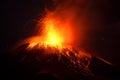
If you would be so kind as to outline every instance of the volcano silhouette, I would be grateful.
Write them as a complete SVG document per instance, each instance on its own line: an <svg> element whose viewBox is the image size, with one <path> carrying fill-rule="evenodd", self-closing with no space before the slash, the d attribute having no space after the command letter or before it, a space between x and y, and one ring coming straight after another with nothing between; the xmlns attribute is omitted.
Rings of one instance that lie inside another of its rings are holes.
<svg viewBox="0 0 120 80"><path fill-rule="evenodd" d="M29 49L29 47L30 43L27 43L20 46L15 49L11 58L12 58L12 64L14 64L15 73L16 72L20 74L16 74L23 78L21 79L38 80L74 80L99 80L98 78L96 79L96 75L93 74L99 74L101 75L103 71L105 76L109 73L111 69L111 65L108 64L101 60L96 57L86 53L80 52L78 50L73 48L72 49L66 48L62 48L64 49L60 50L56 47L52 47L50 46L44 47L46 46L42 45L38 47L38 44L37 44L33 47ZM110 80L108 79L107 79L103 77L104 80ZM78 57L78 52L79 52L79 56Z"/></svg>

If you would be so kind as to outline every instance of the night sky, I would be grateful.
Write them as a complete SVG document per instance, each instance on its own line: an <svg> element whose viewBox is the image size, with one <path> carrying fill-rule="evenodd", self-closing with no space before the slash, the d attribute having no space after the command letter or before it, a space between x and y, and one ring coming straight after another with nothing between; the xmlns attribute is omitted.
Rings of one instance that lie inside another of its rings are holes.
<svg viewBox="0 0 120 80"><path fill-rule="evenodd" d="M24 39L34 34L33 30L35 29L35 26L34 26L37 20L38 19L43 17L44 15L44 8L47 7L51 9L52 7L52 1L48 0L5 0L1 2L0 8L2 8L1 15L2 20L1 18L2 23L0 31L1 35L0 41L1 55L6 55L5 52L7 51L14 45L19 41ZM99 53L98 54L114 64L118 66L120 66L119 57L120 59L120 4L119 0L92 0L91 2L90 14L90 18L94 24L94 26L100 26L100 29L96 30L94 33L94 41L90 43L92 47L90 48L94 51L93 52ZM7 57L4 56L2 59ZM97 19L96 17L97 15ZM101 17L102 15L102 19Z"/></svg>

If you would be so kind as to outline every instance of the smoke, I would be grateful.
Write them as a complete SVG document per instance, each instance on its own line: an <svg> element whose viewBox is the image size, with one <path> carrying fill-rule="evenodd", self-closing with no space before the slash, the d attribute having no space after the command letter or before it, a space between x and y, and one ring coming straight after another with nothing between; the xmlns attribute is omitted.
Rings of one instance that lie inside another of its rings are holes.
<svg viewBox="0 0 120 80"><path fill-rule="evenodd" d="M105 29L104 22L104 15L101 10L100 12L99 6L101 9L101 5L105 2L104 1L92 0L51 0L52 2L52 4L49 4L47 8L47 5L44 12L43 18L38 19L37 21L35 33L38 34L34 36L37 38L31 37L32 38L27 38L26 42L30 42L30 43L35 41L40 42L43 37L42 36L46 35L46 30L47 32L48 27L45 27L46 24L44 24L50 21L50 20L54 21L52 22L55 26L55 32L59 32L59 35L63 37L64 39L63 43L64 42L67 42L71 44L72 44L73 47L79 46L79 47L83 48L85 47L87 49L92 50L91 48L93 47L90 46L96 44L94 40L97 36L98 38L100 34L103 33L104 27ZM106 5L105 3L104 5ZM47 26L49 26L48 24Z"/></svg>
<svg viewBox="0 0 120 80"><path fill-rule="evenodd" d="M46 20L50 19L54 19L54 24L56 24L55 29L58 31L62 32L61 35L62 36L64 36L62 37L66 39L64 40L70 42L70 44L74 44L74 46L80 46L86 42L87 34L88 36L89 29L90 24L87 18L87 13L90 0L53 0L53 5L54 5L52 10L46 9L45 8L46 13L44 17L44 18L39 20L37 25L37 29L40 30L39 32L38 30L38 34L41 34L41 25L42 27L42 31L45 35L44 31L45 32L44 30L45 28L44 24Z"/></svg>

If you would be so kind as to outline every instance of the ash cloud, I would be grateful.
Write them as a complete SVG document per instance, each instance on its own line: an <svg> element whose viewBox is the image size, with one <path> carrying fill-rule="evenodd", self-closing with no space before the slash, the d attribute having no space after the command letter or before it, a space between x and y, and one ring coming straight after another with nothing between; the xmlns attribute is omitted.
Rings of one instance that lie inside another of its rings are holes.
<svg viewBox="0 0 120 80"><path fill-rule="evenodd" d="M60 20L58 21L62 22L60 23L64 25L65 24L69 24L71 29L72 29L72 36L75 36L70 38L73 38L73 44L77 46L81 46L81 45L85 44L87 39L86 40L88 33L89 33L91 24L90 23L88 19L88 7L89 7L91 3L89 2L92 0L53 0L53 5L54 5L52 10L46 9L46 14L48 17L51 13L53 18L54 17L58 19ZM59 29L64 28L68 29L65 27L67 26L62 26L60 27L59 28Z"/></svg>

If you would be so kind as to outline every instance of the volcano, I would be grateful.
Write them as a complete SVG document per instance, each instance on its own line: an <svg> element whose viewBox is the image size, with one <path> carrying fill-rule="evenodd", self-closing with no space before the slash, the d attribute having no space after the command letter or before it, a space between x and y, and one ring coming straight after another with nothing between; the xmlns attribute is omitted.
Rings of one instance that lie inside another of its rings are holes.
<svg viewBox="0 0 120 80"><path fill-rule="evenodd" d="M60 49L56 47L52 47L48 45L44 45L44 44L42 45L38 43L31 48L31 45L28 43L25 44L17 48L15 52L16 53L15 57L20 64L28 69L29 68L31 68L27 71L33 71L31 72L32 74L30 75L34 76L37 75L41 73L50 73L50 74L58 76L58 78L59 80L59 76L61 78L70 78L74 79L79 78L75 76L82 75L80 76L78 77L80 78L86 78L82 76L86 76L88 78L87 76L93 75L92 74L89 69L89 67L88 69L90 63L91 57L92 56L88 54L78 50L79 49L75 49L70 47L69 48L67 47ZM74 75L74 77L70 77L70 75ZM25 66L29 66L28 68Z"/></svg>
<svg viewBox="0 0 120 80"><path fill-rule="evenodd" d="M97 57L85 52L84 51L77 48L69 47L64 47L60 49L59 48L48 45L37 43L27 43L21 45L15 49L12 56L10 60L14 60L12 62L14 65L14 69L16 69L17 73L21 73L16 75L22 76L22 79L39 80L75 80L99 80L98 78L96 79L96 74L97 74L101 75L103 71L105 76L107 74L110 72L111 72L111 65L101 58ZM34 46L31 46L31 44L34 44ZM105 80L110 80L106 78L105 78ZM104 80L104 77L103 78Z"/></svg>
<svg viewBox="0 0 120 80"><path fill-rule="evenodd" d="M65 0L61 1L59 0L55 0L56 7L52 10L49 10L45 9L45 13L43 17L38 20L36 20L35 26L37 30L35 30L35 35L31 36L30 36L26 39L21 42L23 43L17 43L21 45L19 45L14 49L10 55L10 60L12 60L10 63L9 61L10 67L13 63L12 69L16 78L13 79L18 80L18 79L22 80L103 80L101 79L106 80L114 79L109 76L111 76L113 71L112 64L109 62L100 57L87 52L83 46L87 46L85 45L89 43L90 38L88 37L92 29L90 29L90 22L88 18L87 17L86 8L88 8L89 7L82 3L81 4L82 0Z"/></svg>

